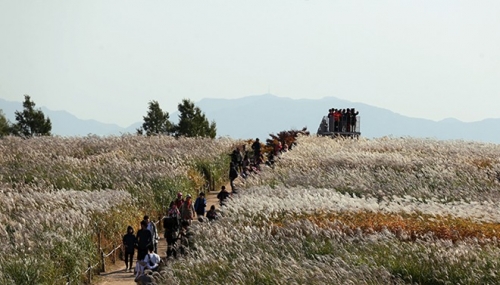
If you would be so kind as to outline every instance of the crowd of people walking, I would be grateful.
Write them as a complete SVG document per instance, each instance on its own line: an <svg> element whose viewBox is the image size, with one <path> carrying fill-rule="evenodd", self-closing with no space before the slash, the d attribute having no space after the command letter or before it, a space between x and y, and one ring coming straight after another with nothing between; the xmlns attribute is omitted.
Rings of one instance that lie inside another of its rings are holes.
<svg viewBox="0 0 500 285"><path fill-rule="evenodd" d="M129 272L133 270L139 275L143 273L145 269L148 269L154 271L158 269L161 259L157 253L157 247L159 239L155 223L151 222L148 215L144 217L140 224L140 228L135 236L133 226L128 226L127 232L123 237L124 259L126 267L125 271ZM134 266L133 260L136 248L137 250L137 261Z"/></svg>
<svg viewBox="0 0 500 285"><path fill-rule="evenodd" d="M216 210L215 205L211 205L210 209L206 212L207 202L204 192L200 192L194 203L189 193L184 200L183 193L179 192L175 200L171 202L165 216L161 218L167 249L166 254L168 258L186 254L187 249L194 248L194 235L189 227L195 219L201 222L206 220L210 222L219 219L219 214ZM157 271L162 261L158 254L158 246L159 238L157 226L154 222L150 221L149 216L144 216L140 224L140 228L135 235L132 225L127 228L127 232L123 237L124 259L127 272L134 271L137 281L146 270ZM238 193L234 181L241 175L244 179L253 172L258 173L262 163L272 166L276 157L282 153L288 151L288 145L279 142L274 145L265 162L261 148L261 144L258 137L251 146L252 151L246 151L245 145L235 148L231 155L231 160L229 168L230 192L223 185L217 195L220 207L224 206L229 198ZM137 249L137 260L134 266L133 259Z"/></svg>
<svg viewBox="0 0 500 285"><path fill-rule="evenodd" d="M259 138L256 138L251 147L251 151L246 150L246 144L235 148L231 154L230 170L229 175L231 190L234 194L236 190L234 186L234 180L240 175L244 178L253 173L257 173L260 171L263 164L273 167L276 158L282 153L288 151L291 146L289 147L287 143L283 143L279 141L274 142L271 150L267 151L267 156L265 157L262 151L262 146Z"/></svg>
<svg viewBox="0 0 500 285"><path fill-rule="evenodd" d="M205 218L210 222L218 219L219 215L216 210L215 205L211 205L210 210L206 211L207 201L203 192L200 193L193 204L192 197L189 193L184 200L183 195L180 191L175 199L170 204L167 213L161 220L164 231L164 236L167 243L167 258L172 257L177 257L178 254L186 254L188 248L194 248L194 235L189 226L195 218L202 222ZM158 234L157 225L149 220L149 216L144 216L140 224L140 228L136 234L132 226L128 226L127 232L123 237L124 260L126 266L125 271L128 272L134 271L136 279L143 275L145 270L158 271L162 259L158 256L158 243L160 239ZM222 186L221 190L217 196L222 206L231 194ZM134 265L133 258L137 250L137 258Z"/></svg>

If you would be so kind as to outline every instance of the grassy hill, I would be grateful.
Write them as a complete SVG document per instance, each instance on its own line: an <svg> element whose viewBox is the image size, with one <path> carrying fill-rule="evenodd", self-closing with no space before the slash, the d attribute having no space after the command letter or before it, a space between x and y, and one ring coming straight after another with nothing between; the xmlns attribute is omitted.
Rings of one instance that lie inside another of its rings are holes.
<svg viewBox="0 0 500 285"><path fill-rule="evenodd" d="M195 243L188 256L168 263L159 284L500 284L500 247L500 211L497 206L500 189L500 146L493 144L406 138L391 138L347 140L318 137L300 137L293 149L281 155L274 168L263 167L262 172L236 180L240 190L222 210L222 219L213 223L194 223ZM128 224L136 226L143 214L159 215L177 191L195 193L207 185L204 174L209 173L221 184L225 182L229 153L235 144L244 143L228 139L175 139L167 137L89 137L82 138L38 138L27 140L11 137L0 140L0 240L3 245L0 257L0 281L7 284L64 284L68 276L73 283L86 283L84 273L89 263L98 262L96 232L102 232L101 245L106 252L117 242Z"/></svg>
<svg viewBox="0 0 500 285"><path fill-rule="evenodd" d="M313 137L302 137L292 151L283 154L274 169L266 168L260 174L239 182L247 188L226 207L224 220L211 225L201 224L195 229L201 233L196 258L172 264L172 272L182 284L196 284L203 280L215 284L490 284L500 283L496 272L500 269L498 241L500 237L500 214L496 203L500 187L500 149L499 145L416 139L337 140Z"/></svg>
<svg viewBox="0 0 500 285"><path fill-rule="evenodd" d="M0 284L66 284L68 279L72 285L88 282L86 272L89 265L99 264L101 250L107 253L119 244L127 226L131 225L136 229L143 215L149 215L155 220L164 215L169 202L180 192L195 194L207 186L207 179L218 185L225 183L230 150L235 142L229 139L212 140L208 139L176 139L164 136L152 137L126 136L108 137L89 136L80 138L42 137L25 140L15 137L6 137L0 140L0 241L3 246L0 250Z"/></svg>

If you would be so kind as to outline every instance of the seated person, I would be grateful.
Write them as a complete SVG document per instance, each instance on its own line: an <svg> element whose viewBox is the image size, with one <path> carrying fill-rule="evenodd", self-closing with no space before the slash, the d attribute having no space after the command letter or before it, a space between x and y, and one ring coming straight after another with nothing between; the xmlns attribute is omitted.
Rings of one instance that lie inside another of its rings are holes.
<svg viewBox="0 0 500 285"><path fill-rule="evenodd" d="M218 219L218 215L215 209L215 205L212 205L210 209L206 214L206 216L210 222L211 221Z"/></svg>
<svg viewBox="0 0 500 285"><path fill-rule="evenodd" d="M222 185L221 190L218 194L217 197L219 200L220 205L222 206L224 205L226 200L230 197L230 193L226 190L225 186L223 186Z"/></svg>
<svg viewBox="0 0 500 285"><path fill-rule="evenodd" d="M148 249L149 252L144 259L144 260L146 263L146 269L148 269L154 271L158 271L161 260L160 256L158 254L154 253L153 248L151 245Z"/></svg>
<svg viewBox="0 0 500 285"><path fill-rule="evenodd" d="M143 272L147 269L154 271L158 271L161 260L160 256L158 254L154 253L154 248L151 244L148 248L148 253L143 260L139 261L137 261L135 270L136 272L136 278L137 278L145 273Z"/></svg>

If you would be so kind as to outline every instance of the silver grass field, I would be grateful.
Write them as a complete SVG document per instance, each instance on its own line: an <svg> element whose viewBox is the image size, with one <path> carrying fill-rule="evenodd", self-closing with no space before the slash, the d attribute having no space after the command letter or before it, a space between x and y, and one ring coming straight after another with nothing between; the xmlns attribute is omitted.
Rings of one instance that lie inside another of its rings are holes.
<svg viewBox="0 0 500 285"><path fill-rule="evenodd" d="M500 234L498 201L500 186L500 145L470 142L406 138L390 138L347 140L316 137L300 137L292 150L281 155L274 168L264 167L260 173L236 180L240 190L221 211L223 218L217 221L192 224L197 241L187 256L168 263L156 284L500 284L500 253L498 241ZM0 140L0 240L3 245L0 257L0 282L7 284L65 284L60 278L69 274L73 280L85 281L81 275L89 261L96 261L95 227L111 229L109 240L117 239L129 223L137 224L145 207L161 208L161 202L149 199L168 199L181 187L197 192L200 164L221 161L222 165L237 141L228 140L125 137L41 138L25 140L10 137Z"/></svg>

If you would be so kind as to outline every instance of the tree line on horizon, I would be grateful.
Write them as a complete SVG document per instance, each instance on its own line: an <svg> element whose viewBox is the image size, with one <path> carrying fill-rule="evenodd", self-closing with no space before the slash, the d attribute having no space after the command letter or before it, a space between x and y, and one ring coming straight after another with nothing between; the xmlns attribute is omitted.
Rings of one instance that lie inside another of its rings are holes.
<svg viewBox="0 0 500 285"><path fill-rule="evenodd" d="M27 138L35 136L50 136L51 134L52 124L50 118L45 118L45 114L39 109L35 109L36 104L31 99L30 95L24 95L23 111L15 111L15 117L16 123L10 123L6 118L2 110L0 110L0 137L10 135L25 137Z"/></svg>
<svg viewBox="0 0 500 285"><path fill-rule="evenodd" d="M216 125L215 121L209 122L205 115L200 108L196 106L188 99L183 99L179 105L178 103L179 119L178 125L173 123L169 120L169 113L162 110L158 102L154 100L149 102L147 115L143 117L143 126L137 129L137 134L150 136L162 134L175 136L176 137L182 136L189 137L203 137L216 138Z"/></svg>
<svg viewBox="0 0 500 285"><path fill-rule="evenodd" d="M158 102L154 100L148 103L148 112L143 118L143 126L137 129L137 135L144 135L148 136L157 135L168 135L178 137L182 136L187 137L203 137L216 138L216 125L215 121L209 122L204 113L188 99L184 99L178 104L179 118L179 124L173 124L169 119L169 113L162 110ZM11 123L0 108L0 137L11 135L27 138L38 136L51 136L52 124L50 118L45 116L41 109L35 109L36 104L31 99L30 95L24 95L23 111L15 111L15 117L16 123Z"/></svg>

